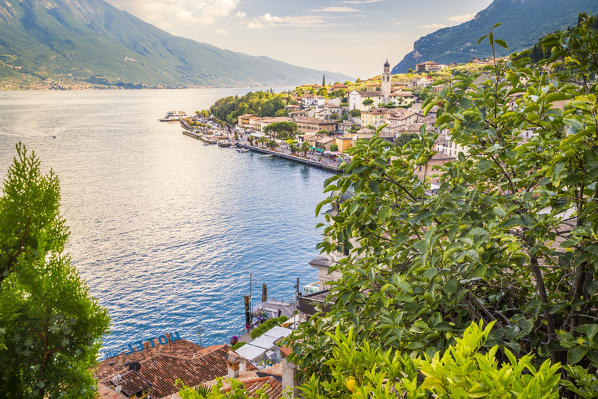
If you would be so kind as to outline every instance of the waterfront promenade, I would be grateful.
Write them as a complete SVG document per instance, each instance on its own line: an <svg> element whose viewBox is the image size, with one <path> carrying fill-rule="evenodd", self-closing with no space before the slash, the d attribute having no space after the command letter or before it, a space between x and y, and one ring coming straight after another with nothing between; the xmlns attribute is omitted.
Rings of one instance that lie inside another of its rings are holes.
<svg viewBox="0 0 598 399"><path fill-rule="evenodd" d="M235 140L232 134L225 132L226 139L236 144L237 148L243 148L257 153L270 155L315 167L334 172L339 172L343 170L338 167L339 162L328 161L324 160L305 157L280 150L272 149L265 147L253 145L249 144L247 141ZM194 138L198 140L204 141L204 135L195 131L194 129L183 120L180 121L184 129L182 133L187 136Z"/></svg>
<svg viewBox="0 0 598 399"><path fill-rule="evenodd" d="M303 163L308 165L318 167L327 170L335 172L339 172L342 170L336 166L331 164L327 164L323 162L291 154L287 154L280 151L269 149L268 148L250 145L249 144L237 143L237 147L241 148L245 148L258 153L267 154L294 161Z"/></svg>

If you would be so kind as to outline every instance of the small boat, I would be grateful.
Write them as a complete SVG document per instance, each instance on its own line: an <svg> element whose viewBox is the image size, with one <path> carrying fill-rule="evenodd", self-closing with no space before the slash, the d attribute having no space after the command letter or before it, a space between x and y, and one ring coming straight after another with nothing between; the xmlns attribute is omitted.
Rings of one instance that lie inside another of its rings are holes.
<svg viewBox="0 0 598 399"><path fill-rule="evenodd" d="M182 118L187 117L186 113L182 111L169 111L166 116L158 120L161 122L165 122L180 121L181 119Z"/></svg>
<svg viewBox="0 0 598 399"><path fill-rule="evenodd" d="M243 148L238 148L236 151L240 153L246 153L250 151L249 149Z"/></svg>
<svg viewBox="0 0 598 399"><path fill-rule="evenodd" d="M273 156L274 155L268 154L261 154L260 156L264 158L269 158Z"/></svg>
<svg viewBox="0 0 598 399"><path fill-rule="evenodd" d="M231 147L231 143L227 140L219 140L217 144L218 144L219 148L220 147L226 148Z"/></svg>
<svg viewBox="0 0 598 399"><path fill-rule="evenodd" d="M217 144L218 140L210 136L204 136L200 139L205 143L210 144Z"/></svg>
<svg viewBox="0 0 598 399"><path fill-rule="evenodd" d="M203 145L206 146L210 146L210 144L206 142L204 142Z"/></svg>

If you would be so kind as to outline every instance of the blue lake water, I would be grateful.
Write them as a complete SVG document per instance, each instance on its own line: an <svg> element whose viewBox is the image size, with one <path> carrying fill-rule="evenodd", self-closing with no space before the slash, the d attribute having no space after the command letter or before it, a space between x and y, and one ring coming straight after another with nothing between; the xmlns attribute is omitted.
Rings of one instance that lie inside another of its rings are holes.
<svg viewBox="0 0 598 399"><path fill-rule="evenodd" d="M4 177L14 154L14 143L21 141L39 154L44 169L53 168L61 180L63 214L72 230L68 250L74 264L88 283L91 292L109 311L112 320L111 333L105 337L103 353L125 350L127 343L177 330L183 338L206 345L226 342L244 329L243 296L249 293L249 274L253 273L254 293L266 282L269 293L278 297L292 298L296 277L303 285L316 280L317 272L307 264L317 253L315 246L320 240L320 232L316 230L315 205L323 199L322 186L329 172L282 160L210 146L182 135L179 125L157 122L169 110L193 111L209 107L219 97L248 92L240 89L191 89L187 90L101 91L56 92L52 91L0 92L0 177ZM200 326L206 330L201 337L195 332Z"/></svg>

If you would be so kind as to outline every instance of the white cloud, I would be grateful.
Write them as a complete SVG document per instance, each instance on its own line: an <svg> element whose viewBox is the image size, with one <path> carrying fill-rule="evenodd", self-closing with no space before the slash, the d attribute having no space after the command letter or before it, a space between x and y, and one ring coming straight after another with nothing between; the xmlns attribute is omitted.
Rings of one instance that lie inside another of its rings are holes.
<svg viewBox="0 0 598 399"><path fill-rule="evenodd" d="M446 25L434 23L431 24L421 25L416 26L419 28L430 29L441 29L446 27Z"/></svg>
<svg viewBox="0 0 598 399"><path fill-rule="evenodd" d="M307 28L320 27L326 23L326 17L316 15L310 16L275 16L267 13L261 16L252 18L247 25L251 29L262 29L282 26L298 28Z"/></svg>
<svg viewBox="0 0 598 399"><path fill-rule="evenodd" d="M332 6L328 7L325 7L317 9L313 9L309 11L315 12L336 13L347 13L358 12L359 10L352 7L338 6Z"/></svg>
<svg viewBox="0 0 598 399"><path fill-rule="evenodd" d="M469 14L454 16L447 17L446 19L451 22L460 23L466 22L474 18L475 16L475 14L471 13L473 14Z"/></svg>
<svg viewBox="0 0 598 399"><path fill-rule="evenodd" d="M240 0L107 0L112 4L117 7L128 11L144 20L163 26L171 25L175 19L177 24L213 24L217 18L226 17L230 15L237 7Z"/></svg>
<svg viewBox="0 0 598 399"><path fill-rule="evenodd" d="M229 34L229 31L225 29L218 29L217 28L216 33L223 35Z"/></svg>

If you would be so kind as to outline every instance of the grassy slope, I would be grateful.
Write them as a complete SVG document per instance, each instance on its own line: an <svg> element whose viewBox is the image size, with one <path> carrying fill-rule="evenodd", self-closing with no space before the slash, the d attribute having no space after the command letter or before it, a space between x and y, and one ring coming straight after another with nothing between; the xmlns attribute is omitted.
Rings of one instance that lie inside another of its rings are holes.
<svg viewBox="0 0 598 399"><path fill-rule="evenodd" d="M22 65L21 73L48 76L66 76L71 73L74 79L85 79L93 75L101 75L117 80L155 85L160 84L172 86L200 85L286 85L295 83L320 81L324 72L294 66L265 57L256 57L217 48L213 46L174 36L111 6L102 0L52 0L54 7L42 8L36 0L26 0L20 3L16 0L7 0L8 6L0 4L0 61L0 76L14 76L15 70L8 66ZM346 81L347 76L326 72L330 80Z"/></svg>

